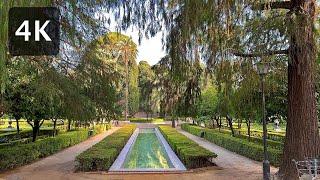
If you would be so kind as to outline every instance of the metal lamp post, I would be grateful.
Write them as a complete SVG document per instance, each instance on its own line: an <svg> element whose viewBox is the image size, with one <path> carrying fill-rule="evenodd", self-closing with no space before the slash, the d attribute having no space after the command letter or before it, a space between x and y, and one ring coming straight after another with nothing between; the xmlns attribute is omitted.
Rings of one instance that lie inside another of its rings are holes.
<svg viewBox="0 0 320 180"><path fill-rule="evenodd" d="M270 180L270 163L268 159L267 148L267 128L266 124L267 124L266 120L266 116L265 99L265 92L264 87L265 77L268 72L269 67L267 63L261 63L261 62L257 64L257 71L260 77L261 82L262 96L262 100L263 118L263 141L264 151L263 170L263 179L266 180Z"/></svg>

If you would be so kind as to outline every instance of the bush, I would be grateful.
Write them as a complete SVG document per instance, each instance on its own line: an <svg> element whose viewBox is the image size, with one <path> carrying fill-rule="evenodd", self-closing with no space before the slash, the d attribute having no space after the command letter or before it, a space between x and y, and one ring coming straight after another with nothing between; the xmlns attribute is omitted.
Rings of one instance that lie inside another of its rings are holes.
<svg viewBox="0 0 320 180"><path fill-rule="evenodd" d="M259 135L258 137L251 134L251 137L248 136L246 131L241 131L241 133L237 130L235 130L235 136L239 138L249 140L247 141L258 143L262 145L263 143L262 135L261 138ZM268 146L269 146L276 149L282 150L284 145L282 141L277 141L269 139L267 139L267 142ZM230 130L222 129L219 130L215 129L209 129L212 131L219 132L217 133L222 133L230 135L231 133L231 131ZM194 127L196 127L195 125ZM200 126L199 128L201 128ZM201 131L202 133L202 130Z"/></svg>
<svg viewBox="0 0 320 180"><path fill-rule="evenodd" d="M209 161L213 158L217 157L217 155L203 148L185 136L179 133L174 129L169 126L159 126L160 130L172 148L176 153L188 169L204 167L212 165L213 164Z"/></svg>
<svg viewBox="0 0 320 180"><path fill-rule="evenodd" d="M76 169L80 171L97 171L108 170L127 142L136 128L136 126L134 125L126 125L112 134L108 136L98 143L76 157Z"/></svg>
<svg viewBox="0 0 320 180"><path fill-rule="evenodd" d="M270 140L282 142L284 142L285 136L284 134L280 133L272 132L268 132L268 134L267 138ZM263 131L257 130L252 130L250 131L251 137L262 138L263 136ZM236 135L242 135L246 136L247 135L247 131L245 130L234 129ZM230 133L232 132L228 129L220 129L220 132L226 133Z"/></svg>
<svg viewBox="0 0 320 180"><path fill-rule="evenodd" d="M7 143L13 141L32 137L33 133L32 130L28 130L24 131L21 131L18 135L17 132L12 132L0 134L0 143ZM45 136L43 135L49 136L53 136L54 132L54 130L52 129L40 129L39 132L38 136ZM57 128L56 130L56 134L58 134L59 130Z"/></svg>
<svg viewBox="0 0 320 180"><path fill-rule="evenodd" d="M111 129L111 124L107 123L103 124L99 124L94 127L94 134L98 134L108 130Z"/></svg>
<svg viewBox="0 0 320 180"><path fill-rule="evenodd" d="M130 122L135 123L152 123L163 122L163 119L161 118L148 118L150 119L142 118L130 118L130 120L129 118Z"/></svg>
<svg viewBox="0 0 320 180"><path fill-rule="evenodd" d="M25 138L11 141L6 143L1 143L0 145L0 149L8 147L16 146L17 145L31 143L33 138L31 137L27 138ZM44 135L40 136L37 136L37 140L43 139L49 137L48 135Z"/></svg>
<svg viewBox="0 0 320 180"><path fill-rule="evenodd" d="M187 124L183 124L182 123L181 128L186 131L197 136L200 136L203 131L204 133L204 138L211 142L215 143L215 144L225 148L236 153L247 157L258 161L262 161L264 156L263 155L263 145L259 143L251 142L245 139L237 137L234 137L228 134L221 133L216 130L203 128ZM282 151L278 149L272 148L268 148L269 158L270 163L275 166L279 166L281 159L282 155Z"/></svg>
<svg viewBox="0 0 320 180"><path fill-rule="evenodd" d="M12 147L8 147L0 149L0 171L1 171L13 168L24 165L40 158L45 157L65 148L74 145L83 141L88 138L88 131L84 130L74 131L66 133L53 137L38 140L38 141L26 144L17 145Z"/></svg>

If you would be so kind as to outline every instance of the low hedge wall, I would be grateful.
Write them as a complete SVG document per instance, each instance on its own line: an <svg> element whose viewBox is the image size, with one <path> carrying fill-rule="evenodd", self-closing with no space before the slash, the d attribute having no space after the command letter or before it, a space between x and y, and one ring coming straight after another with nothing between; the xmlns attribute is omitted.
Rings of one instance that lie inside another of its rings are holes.
<svg viewBox="0 0 320 180"><path fill-rule="evenodd" d="M130 122L135 123L153 123L162 122L165 121L161 118L147 118L149 119L143 118L130 118L130 120L129 118Z"/></svg>
<svg viewBox="0 0 320 180"><path fill-rule="evenodd" d="M24 130L26 131L22 131L18 134L15 132L4 133L0 135L0 143L7 143L11 141L20 140L18 139L28 138L32 137L32 130ZM38 135L39 136L45 136L43 135L49 136L53 136L54 132L54 130L52 129L40 129ZM56 130L56 134L58 134L59 130L57 128Z"/></svg>
<svg viewBox="0 0 320 180"><path fill-rule="evenodd" d="M187 124L182 124L181 127L184 130L194 135L199 136L204 132L204 138L211 142L212 142L231 151L236 152L236 153L247 157L258 161L263 161L263 145L259 143L251 142L246 139L241 138L237 137L232 137L231 135L218 132L217 130L211 129L202 128L200 127ZM279 166L281 160L282 154L282 150L277 149L269 147L268 150L270 163L275 166Z"/></svg>
<svg viewBox="0 0 320 180"><path fill-rule="evenodd" d="M101 141L90 148L76 157L76 169L79 171L107 171L115 160L129 139L136 128L136 126L134 125L126 125L112 134L108 136Z"/></svg>
<svg viewBox="0 0 320 180"><path fill-rule="evenodd" d="M12 147L8 147L0 149L0 171L10 169L27 164L40 158L45 157L63 149L81 142L88 138L88 130L81 130L79 131L74 131L62 134L55 137L51 137L43 139L38 140L38 141L26 144L17 145Z"/></svg>
<svg viewBox="0 0 320 180"><path fill-rule="evenodd" d="M280 133L272 132L268 132L268 136L267 137L269 140L278 141L283 143L285 138L285 135L284 135ZM262 138L263 136L263 132L258 130L252 130L250 131L251 137ZM247 136L247 131L245 130L234 129L235 134L238 135L242 135ZM226 129L227 127L220 129L220 132L227 133L231 133L230 129Z"/></svg>
<svg viewBox="0 0 320 180"><path fill-rule="evenodd" d="M162 133L172 148L176 153L179 157L180 159L188 169L204 167L212 165L211 159L217 157L217 155L204 148L200 146L199 145L169 126L159 126L159 128Z"/></svg>
<svg viewBox="0 0 320 180"><path fill-rule="evenodd" d="M263 142L263 141L262 137L258 137L251 135L250 139L249 136L245 133L237 133L239 132L235 130L235 135L236 137L248 140L251 142L260 143L262 146ZM284 143L281 141L274 141L276 140L267 139L268 146L269 146L273 148L281 150L283 149ZM231 131L230 130L220 129L221 130L215 129L211 129L209 130L213 131L226 134L231 135ZM190 124L192 126L197 127L199 126L192 125ZM203 128L201 127L200 127L198 128ZM198 136L200 136L199 134Z"/></svg>
<svg viewBox="0 0 320 180"><path fill-rule="evenodd" d="M103 124L99 124L94 127L94 134L98 134L108 130L111 129L111 124L107 123Z"/></svg>

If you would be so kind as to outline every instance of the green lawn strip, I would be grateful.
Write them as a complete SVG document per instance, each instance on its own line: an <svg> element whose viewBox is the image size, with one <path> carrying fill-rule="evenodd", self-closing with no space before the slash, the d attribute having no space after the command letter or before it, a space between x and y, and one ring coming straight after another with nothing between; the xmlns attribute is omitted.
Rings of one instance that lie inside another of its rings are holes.
<svg viewBox="0 0 320 180"><path fill-rule="evenodd" d="M180 159L188 169L204 167L212 165L213 164L209 161L213 158L217 157L217 155L204 148L200 146L196 143L169 126L162 125L158 127L170 145L172 149L176 152Z"/></svg>
<svg viewBox="0 0 320 180"><path fill-rule="evenodd" d="M76 169L80 171L107 171L115 160L129 139L136 128L136 126L134 125L126 125L112 134L108 136L101 141L90 148L76 157Z"/></svg>
<svg viewBox="0 0 320 180"><path fill-rule="evenodd" d="M204 132L204 138L211 142L212 142L231 151L236 152L236 153L258 161L262 161L264 156L263 155L263 146L260 141L259 143L252 141L252 142L247 140L249 139L245 138L237 137L233 137L229 134L222 133L217 130L213 129L209 129L191 125L187 124L182 124L181 127L184 130L194 135L199 136ZM270 146L269 146L268 150L269 160L271 164L275 166L279 166L281 160L282 154L282 150L279 148L274 148ZM270 141L268 145L271 145ZM276 143L278 142L273 142Z"/></svg>
<svg viewBox="0 0 320 180"><path fill-rule="evenodd" d="M135 123L157 123L165 121L161 118L147 118L149 119L143 118L130 118L130 120L129 118L130 122Z"/></svg>

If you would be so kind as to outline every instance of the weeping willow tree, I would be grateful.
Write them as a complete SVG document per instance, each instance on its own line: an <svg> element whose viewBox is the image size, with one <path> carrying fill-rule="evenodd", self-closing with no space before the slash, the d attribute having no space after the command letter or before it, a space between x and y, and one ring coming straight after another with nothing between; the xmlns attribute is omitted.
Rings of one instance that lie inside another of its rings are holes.
<svg viewBox="0 0 320 180"><path fill-rule="evenodd" d="M86 44L90 42L98 35L104 34L108 29L103 25L107 22L107 19L103 18L103 13L101 10L104 5L102 2L90 1L76 1L70 0L66 1L56 0L8 0L0 2L0 15L1 20L0 33L0 83L1 97L4 92L8 81L6 69L7 63L12 57L10 55L8 51L8 39L7 35L8 25L8 19L9 9L12 7L32 7L53 6L58 7L62 15L60 20L61 24L61 33L60 37L61 39L60 54L55 58L44 56L39 57L23 56L24 60L36 61L47 61L54 65L60 73L67 74L79 64L79 60L86 46ZM0 110L1 114L5 113L3 102L3 98L0 97Z"/></svg>
<svg viewBox="0 0 320 180"><path fill-rule="evenodd" d="M299 0L283 1L263 0L259 1L249 0L208 1L190 0L163 1L124 1L109 3L108 8L112 7L122 29L126 29L132 25L140 29L139 35L147 37L152 36L161 30L166 28L166 47L172 59L172 71L177 71L185 61L193 60L193 45L201 49L202 59L207 62L208 68L215 68L216 62L228 60L224 54L230 54L235 57L255 58L254 63L269 56L284 56L288 58L288 115L286 137L283 158L279 173L283 179L297 179L297 172L291 160L296 159L300 160L306 157L317 157L320 153L320 147L315 145L320 143L316 108L315 85L315 73L316 51L314 28L316 0Z"/></svg>

